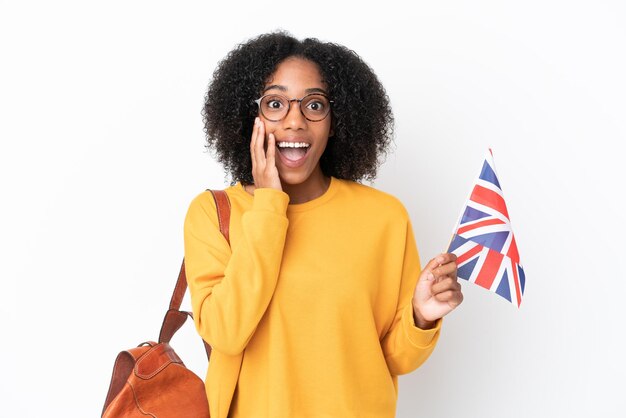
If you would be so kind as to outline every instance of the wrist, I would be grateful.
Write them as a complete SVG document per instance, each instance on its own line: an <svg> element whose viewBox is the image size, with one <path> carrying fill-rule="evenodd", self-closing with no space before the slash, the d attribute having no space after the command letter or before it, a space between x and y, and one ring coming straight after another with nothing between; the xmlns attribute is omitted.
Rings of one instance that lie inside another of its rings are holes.
<svg viewBox="0 0 626 418"><path fill-rule="evenodd" d="M415 326L423 330L426 330L434 328L436 321L437 320L433 321L425 319L423 315L420 312L418 308L414 305L413 306L413 315Z"/></svg>
<svg viewBox="0 0 626 418"><path fill-rule="evenodd" d="M282 191L270 188L256 188L254 191L252 209L257 211L261 210L281 214L285 214L290 200L289 195Z"/></svg>

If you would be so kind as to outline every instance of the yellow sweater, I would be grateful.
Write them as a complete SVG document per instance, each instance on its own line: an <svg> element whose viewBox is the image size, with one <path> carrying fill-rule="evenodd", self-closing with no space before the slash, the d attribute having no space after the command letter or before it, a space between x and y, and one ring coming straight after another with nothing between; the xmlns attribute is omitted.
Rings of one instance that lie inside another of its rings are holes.
<svg viewBox="0 0 626 418"><path fill-rule="evenodd" d="M397 396L397 375L408 373L420 366L431 353L438 339L441 319L433 330L422 330L414 326L411 301L420 270L420 264L410 221L406 210L396 198L370 187L349 181L331 178L330 188L321 196L303 204L290 205L287 193L272 189L258 189L252 197L239 183L226 189L231 202L230 246L220 234L214 202L209 192L203 192L191 202L185 221L185 263L196 327L199 333L214 349L207 374L206 387L212 418L331 418L389 418L395 416Z"/></svg>

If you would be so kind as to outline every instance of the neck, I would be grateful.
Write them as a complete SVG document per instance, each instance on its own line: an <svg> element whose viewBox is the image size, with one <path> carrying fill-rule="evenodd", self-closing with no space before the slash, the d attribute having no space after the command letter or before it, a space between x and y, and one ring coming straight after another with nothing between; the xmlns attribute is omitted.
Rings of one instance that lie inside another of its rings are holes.
<svg viewBox="0 0 626 418"><path fill-rule="evenodd" d="M312 173L310 177L302 183L298 184L288 184L281 181L282 185L283 191L289 195L291 204L299 204L308 202L321 196L325 193L329 186L331 181L330 177L327 177L322 174L321 169L318 168L319 172Z"/></svg>

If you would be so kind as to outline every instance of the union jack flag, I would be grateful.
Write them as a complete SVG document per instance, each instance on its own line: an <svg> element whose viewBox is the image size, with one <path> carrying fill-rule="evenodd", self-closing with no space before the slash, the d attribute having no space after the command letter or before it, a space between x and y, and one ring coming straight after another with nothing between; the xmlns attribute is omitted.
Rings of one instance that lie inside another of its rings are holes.
<svg viewBox="0 0 626 418"><path fill-rule="evenodd" d="M457 273L459 278L472 282L501 296L519 307L524 292L525 282L525 274L520 262L519 254L502 191L497 177L491 149L489 149L480 174L474 186L455 229L448 251L457 255Z"/></svg>

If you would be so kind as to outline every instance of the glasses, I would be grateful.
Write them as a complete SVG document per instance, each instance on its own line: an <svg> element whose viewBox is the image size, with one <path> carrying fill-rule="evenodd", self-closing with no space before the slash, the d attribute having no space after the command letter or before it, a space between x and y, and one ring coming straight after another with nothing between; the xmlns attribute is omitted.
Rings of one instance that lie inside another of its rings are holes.
<svg viewBox="0 0 626 418"><path fill-rule="evenodd" d="M275 94L267 94L253 101L259 106L260 113L270 121L277 122L285 118L289 112L292 102L298 102L300 111L305 118L310 121L315 122L325 119L328 115L333 101L328 99L326 95L318 93L313 93L304 96L300 99L289 99L283 95Z"/></svg>

